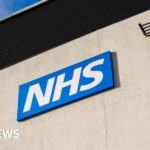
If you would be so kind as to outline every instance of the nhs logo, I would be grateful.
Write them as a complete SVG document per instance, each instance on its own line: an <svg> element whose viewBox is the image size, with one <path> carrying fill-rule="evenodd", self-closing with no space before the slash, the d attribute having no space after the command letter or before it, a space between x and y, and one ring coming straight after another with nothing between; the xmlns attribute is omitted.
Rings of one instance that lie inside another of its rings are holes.
<svg viewBox="0 0 150 150"><path fill-rule="evenodd" d="M47 75L27 83L20 85L19 89L18 108L17 120L20 121L28 118L59 107L81 99L86 97L103 91L111 88L114 86L113 79L112 71L111 52L110 53L109 51L104 53L86 60L63 69Z"/></svg>

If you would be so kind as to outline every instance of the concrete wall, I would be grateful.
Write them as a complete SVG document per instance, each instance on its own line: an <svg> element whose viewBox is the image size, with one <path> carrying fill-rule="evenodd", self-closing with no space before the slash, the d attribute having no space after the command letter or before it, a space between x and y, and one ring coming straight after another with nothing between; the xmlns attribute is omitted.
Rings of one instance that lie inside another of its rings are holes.
<svg viewBox="0 0 150 150"><path fill-rule="evenodd" d="M128 19L92 33L58 47L15 65L0 71L0 129L20 129L20 139L8 139L0 138L0 150L42 150L40 149L47 150L49 149L54 150L149 150L150 144L150 63L150 38L144 36L137 23L144 23L150 21L150 11L148 11ZM17 112L18 90L19 85L73 64L109 50L110 50L117 53L120 87L96 95L83 100L36 117L22 122L17 122L16 119Z"/></svg>

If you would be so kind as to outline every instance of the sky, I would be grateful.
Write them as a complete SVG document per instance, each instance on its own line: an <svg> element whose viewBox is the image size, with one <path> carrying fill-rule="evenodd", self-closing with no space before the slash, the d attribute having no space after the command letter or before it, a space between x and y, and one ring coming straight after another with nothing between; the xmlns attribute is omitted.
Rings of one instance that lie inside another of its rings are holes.
<svg viewBox="0 0 150 150"><path fill-rule="evenodd" d="M16 11L26 7L30 5L40 1L41 0L0 0L0 18L3 17L4 17L11 14L12 13Z"/></svg>

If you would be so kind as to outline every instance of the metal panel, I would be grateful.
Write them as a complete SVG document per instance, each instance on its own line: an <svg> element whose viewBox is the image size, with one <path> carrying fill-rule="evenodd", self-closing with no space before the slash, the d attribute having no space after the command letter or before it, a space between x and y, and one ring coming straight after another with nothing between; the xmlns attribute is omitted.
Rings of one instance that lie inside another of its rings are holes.
<svg viewBox="0 0 150 150"><path fill-rule="evenodd" d="M84 0L57 0L50 2L46 3L41 6L37 7L32 10L28 11L10 19L0 24L0 67L1 69L15 63L23 60L52 48L64 43L72 40L96 30L102 28L111 24L129 17L144 11L150 9L150 0L126 0L122 1L118 0Z"/></svg>

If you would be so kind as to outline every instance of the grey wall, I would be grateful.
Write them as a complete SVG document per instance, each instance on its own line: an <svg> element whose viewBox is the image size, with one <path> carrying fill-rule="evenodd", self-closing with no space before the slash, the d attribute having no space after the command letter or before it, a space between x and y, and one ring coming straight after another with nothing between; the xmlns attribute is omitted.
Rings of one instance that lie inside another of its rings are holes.
<svg viewBox="0 0 150 150"><path fill-rule="evenodd" d="M149 21L150 15L150 11L146 12L123 21L102 29L60 46L22 62L0 71L0 129L20 129L20 139L0 139L0 150L21 150L34 150L32 149L41 150L49 150L47 149L56 150L121 150L149 150L150 144L149 140L150 138L150 38L146 38L138 27L138 23L144 23ZM93 96L86 99L44 114L28 120L21 122L16 121L18 90L19 85L75 63L91 57L106 51L107 49L117 53L118 63L118 69L120 80L120 87Z"/></svg>

